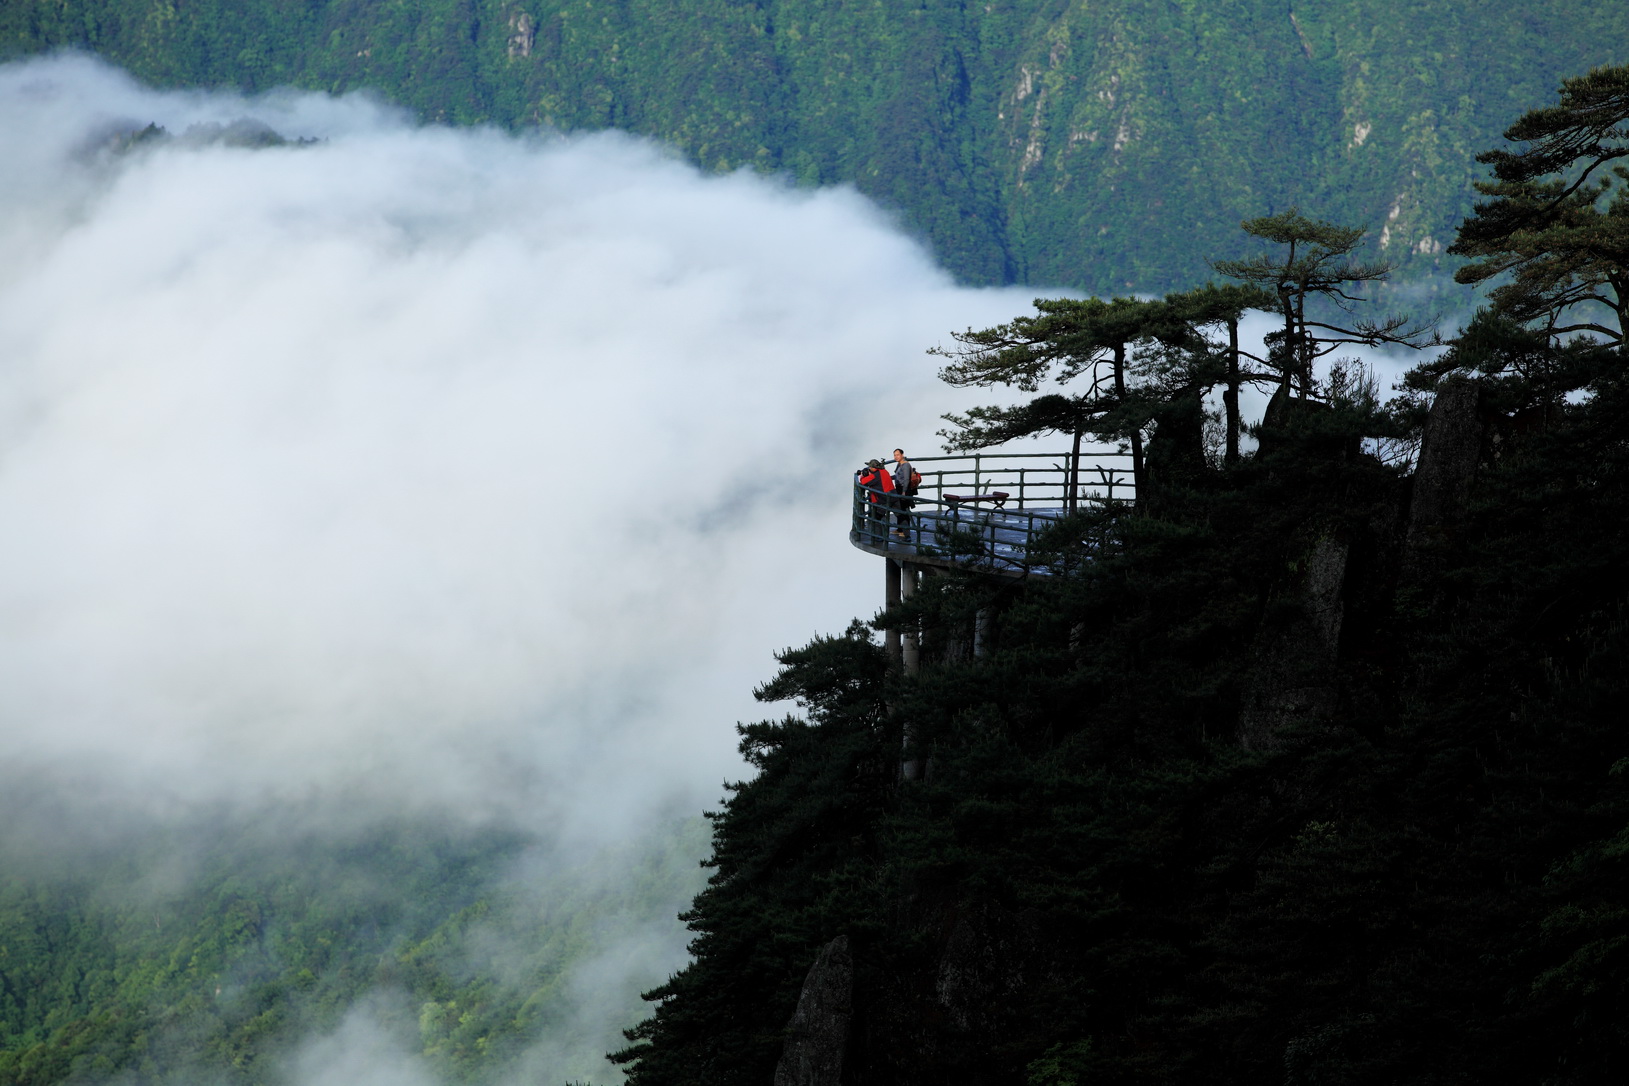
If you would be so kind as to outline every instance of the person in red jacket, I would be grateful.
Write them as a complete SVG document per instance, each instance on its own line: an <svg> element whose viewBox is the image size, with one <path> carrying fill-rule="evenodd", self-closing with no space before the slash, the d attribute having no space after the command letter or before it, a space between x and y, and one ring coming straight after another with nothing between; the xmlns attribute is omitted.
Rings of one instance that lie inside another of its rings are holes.
<svg viewBox="0 0 1629 1086"><path fill-rule="evenodd" d="M882 540L886 534L886 511L890 504L887 496L894 490L894 482L890 473L884 469L880 459L871 459L861 470L856 481L868 490L869 509L868 536L874 541Z"/></svg>

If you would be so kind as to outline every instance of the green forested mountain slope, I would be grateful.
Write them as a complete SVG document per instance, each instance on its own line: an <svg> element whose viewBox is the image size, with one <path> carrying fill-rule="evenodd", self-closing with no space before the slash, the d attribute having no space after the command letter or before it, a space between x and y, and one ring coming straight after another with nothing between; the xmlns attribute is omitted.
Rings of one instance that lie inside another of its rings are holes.
<svg viewBox="0 0 1629 1086"><path fill-rule="evenodd" d="M700 818L661 828L641 843L568 858L514 831L458 829L417 820L356 832L310 833L280 829L274 819L224 819L214 826L137 827L89 845L36 828L51 803L19 804L13 781L4 812L12 828L27 823L30 833L0 836L0 1082L10 1086L115 1080L146 1083L259 1083L288 1081L298 1047L331 1033L357 1007L404 1057L417 1057L439 1081L483 1082L530 1073L547 1082L606 1077L600 1055L633 1001L630 989L662 974L658 959L626 978L605 964L633 947L650 956L654 941L671 944L672 918L700 883L695 865L704 833Z"/></svg>
<svg viewBox="0 0 1629 1086"><path fill-rule="evenodd" d="M1470 198L1474 150L1491 145L1526 103L1549 97L1560 78L1627 57L1629 7L1615 0L1392 4L1374 0L1045 0L934 4L819 0L411 0L11 0L0 8L0 56L17 57L59 47L88 48L159 84L266 88L284 83L339 92L369 86L435 120L581 128L618 127L667 139L710 169L751 164L811 183L851 182L900 212L966 280L1067 284L1098 291L1183 287L1206 275L1205 256L1232 254L1238 220L1298 203L1323 218L1374 226L1382 251L1412 277L1431 272Z"/></svg>

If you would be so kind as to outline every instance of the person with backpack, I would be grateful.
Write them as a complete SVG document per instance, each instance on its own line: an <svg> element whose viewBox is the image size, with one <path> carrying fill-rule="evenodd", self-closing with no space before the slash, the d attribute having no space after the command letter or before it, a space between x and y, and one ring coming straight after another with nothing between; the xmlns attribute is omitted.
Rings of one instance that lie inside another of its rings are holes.
<svg viewBox="0 0 1629 1086"><path fill-rule="evenodd" d="M892 478L879 459L872 459L858 472L857 483L868 490L868 534L872 540L882 541L886 531L886 510L892 505L889 496L895 487Z"/></svg>
<svg viewBox="0 0 1629 1086"><path fill-rule="evenodd" d="M895 537L902 539L908 539L911 518L909 510L914 504L914 498L921 481L921 475L914 470L901 448L893 451L894 466L892 476L896 522Z"/></svg>

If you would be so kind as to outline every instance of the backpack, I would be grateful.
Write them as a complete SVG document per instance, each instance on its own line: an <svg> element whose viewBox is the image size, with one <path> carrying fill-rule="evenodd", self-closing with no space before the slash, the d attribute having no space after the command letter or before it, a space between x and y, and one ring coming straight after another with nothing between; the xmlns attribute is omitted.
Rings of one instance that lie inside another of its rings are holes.
<svg viewBox="0 0 1629 1086"><path fill-rule="evenodd" d="M910 495L916 495L922 481L922 475L913 468L910 474L909 484L906 492Z"/></svg>

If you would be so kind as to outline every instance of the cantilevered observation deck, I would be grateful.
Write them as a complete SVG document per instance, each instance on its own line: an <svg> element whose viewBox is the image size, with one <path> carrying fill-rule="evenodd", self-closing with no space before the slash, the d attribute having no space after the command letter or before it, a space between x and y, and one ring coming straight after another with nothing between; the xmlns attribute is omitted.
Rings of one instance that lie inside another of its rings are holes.
<svg viewBox="0 0 1629 1086"><path fill-rule="evenodd" d="M979 454L917 458L911 462L923 479L908 511L910 523L903 540L896 535L895 496L861 485L855 475L850 541L858 548L908 566L969 569L1007 577L1045 577L1051 572L1032 552L1035 539L1064 516L1077 509L1135 498L1130 458L1114 451L1083 451L1077 468L1070 453Z"/></svg>
<svg viewBox="0 0 1629 1086"><path fill-rule="evenodd" d="M920 458L911 462L923 479L908 508L909 524L902 539L896 533L897 495L860 485L855 475L850 540L856 548L885 558L885 606L890 612L915 595L922 576L957 569L993 576L1004 581L1052 576L1053 572L1035 548L1037 538L1073 510L1135 498L1130 458L1116 452L1094 451L1071 454L983 454ZM999 631L993 609L984 606L965 631L924 630L915 619L886 625L885 646L889 659L907 675L918 675L925 654L951 658L953 651L983 658ZM904 780L920 779L930 764L915 751L915 725L906 721L901 774Z"/></svg>

